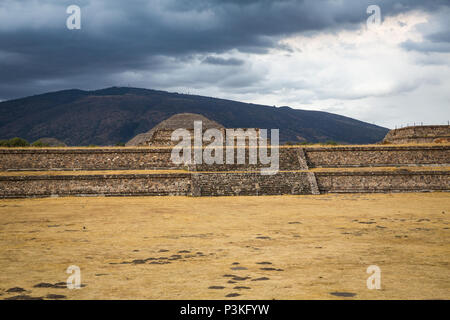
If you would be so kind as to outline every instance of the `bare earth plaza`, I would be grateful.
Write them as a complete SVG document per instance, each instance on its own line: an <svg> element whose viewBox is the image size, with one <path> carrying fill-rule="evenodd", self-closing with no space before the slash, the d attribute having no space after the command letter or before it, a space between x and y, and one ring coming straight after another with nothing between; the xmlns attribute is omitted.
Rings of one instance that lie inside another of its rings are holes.
<svg viewBox="0 0 450 320"><path fill-rule="evenodd" d="M279 148L279 173L272 175L261 175L260 164L209 165L203 164L173 164L170 160L171 147L166 132L172 130L167 124L145 136L134 140L149 146L83 148L79 147L0 149L1 166L0 181L0 238L1 254L0 295L1 299L449 299L450 277L450 183L450 145L446 141L437 143L436 139L445 139L449 128L418 129L421 141L413 142L419 135L400 136L408 141L359 146L283 146ZM81 275L80 288L67 290L68 266L77 266ZM381 271L380 286L373 290L367 286L368 266L376 266ZM392 131L387 137L397 136Z"/></svg>
<svg viewBox="0 0 450 320"><path fill-rule="evenodd" d="M49 295L60 295L67 299L340 299L449 299L450 275L449 261L450 203L449 192L431 193L294 195L254 197L142 197L31 199L2 200L0 204L2 253L0 259L2 289L0 293L3 299L26 295L30 297L45 297ZM80 267L83 287L77 291L53 285L66 282L66 268L73 263ZM369 290L366 286L368 265L378 265L381 269L381 290ZM14 287L23 288L23 292L5 292Z"/></svg>

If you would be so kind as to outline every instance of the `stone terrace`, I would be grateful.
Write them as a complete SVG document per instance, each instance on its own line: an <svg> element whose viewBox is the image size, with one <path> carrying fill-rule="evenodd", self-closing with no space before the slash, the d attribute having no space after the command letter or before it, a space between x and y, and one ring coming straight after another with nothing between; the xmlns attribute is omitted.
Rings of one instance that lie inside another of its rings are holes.
<svg viewBox="0 0 450 320"><path fill-rule="evenodd" d="M436 146L432 145L396 146L292 147L280 147L280 171L275 175L260 175L261 165L194 165L187 167L172 164L170 158L171 148L46 148L0 149L0 197L5 198L27 197L104 195L109 196L150 195L180 195L203 196L236 195L314 194L332 192L403 192L426 191L450 191L450 144Z"/></svg>

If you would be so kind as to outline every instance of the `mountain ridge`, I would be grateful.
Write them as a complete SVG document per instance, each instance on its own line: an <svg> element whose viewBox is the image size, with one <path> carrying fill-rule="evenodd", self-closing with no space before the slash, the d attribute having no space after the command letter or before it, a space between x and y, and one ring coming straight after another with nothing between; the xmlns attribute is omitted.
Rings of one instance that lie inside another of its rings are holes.
<svg viewBox="0 0 450 320"><path fill-rule="evenodd" d="M358 120L328 112L294 109L286 106L278 107L242 102L225 99L139 88L123 87L110 87L97 90L68 89L0 102L0 139L6 139L18 136L33 141L43 137L54 137L70 145L113 145L119 142L126 142L138 134L149 131L153 126L175 114L187 112L200 114L229 128L245 128L280 129L280 142L290 141L295 142L307 141L312 142L320 142L332 140L342 143L356 144L361 143L373 143L381 141L387 133L388 129Z"/></svg>

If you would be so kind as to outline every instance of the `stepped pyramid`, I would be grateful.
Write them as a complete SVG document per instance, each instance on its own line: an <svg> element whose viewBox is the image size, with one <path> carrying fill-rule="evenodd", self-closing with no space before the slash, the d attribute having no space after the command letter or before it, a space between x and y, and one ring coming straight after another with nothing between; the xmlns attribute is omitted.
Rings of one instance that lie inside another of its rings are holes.
<svg viewBox="0 0 450 320"><path fill-rule="evenodd" d="M207 118L203 115L191 113L181 113L172 116L169 118L161 122L146 133L139 134L126 143L126 146L172 146L176 144L171 141L171 135L174 130L181 128L190 131L193 137L194 121L202 121L202 125L203 131L212 128L220 129L223 133L226 129L220 124Z"/></svg>

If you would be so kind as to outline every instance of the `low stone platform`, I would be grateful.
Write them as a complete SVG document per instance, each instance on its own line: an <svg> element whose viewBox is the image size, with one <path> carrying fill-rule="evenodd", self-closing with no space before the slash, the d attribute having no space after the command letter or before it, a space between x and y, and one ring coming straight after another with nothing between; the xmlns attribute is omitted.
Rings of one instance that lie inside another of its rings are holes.
<svg viewBox="0 0 450 320"><path fill-rule="evenodd" d="M118 173L104 172L71 172L67 171L33 172L5 172L0 175L0 198L48 197L63 196L151 196L174 195L197 196L284 195L331 193L417 192L432 191L450 191L450 169L441 170L437 168L416 168L412 170L404 168L394 170L390 168L378 168L372 171L366 169L281 171L274 175L261 175L259 171L227 172L188 172L180 170L166 171L134 171Z"/></svg>
<svg viewBox="0 0 450 320"><path fill-rule="evenodd" d="M17 170L139 170L166 169L179 169L183 167L170 162L171 148L167 147L152 148L148 147L136 147L132 148L122 147L100 148L0 148L0 171ZM280 170L296 170L312 168L329 167L341 168L350 167L376 167L399 166L450 166L450 144L444 145L382 146L375 145L370 146L305 147L291 146L283 146L279 148ZM217 165L211 166L197 165L191 170L202 171L215 171L254 170L262 167L257 165L248 165L248 160L245 165Z"/></svg>
<svg viewBox="0 0 450 320"><path fill-rule="evenodd" d="M410 126L398 129L390 130L383 140L383 143L390 144L420 143L450 143L450 125L418 125L416 126Z"/></svg>
<svg viewBox="0 0 450 320"><path fill-rule="evenodd" d="M243 164L225 165L193 165L187 166L175 165L170 161L171 148L90 148L0 149L0 198L42 197L55 196L140 196L156 195L219 196L254 195L314 194L334 192L406 192L429 191L450 191L450 144L439 146L367 146L323 147L280 147L279 152L280 171L274 175L262 175L260 169L264 166Z"/></svg>

